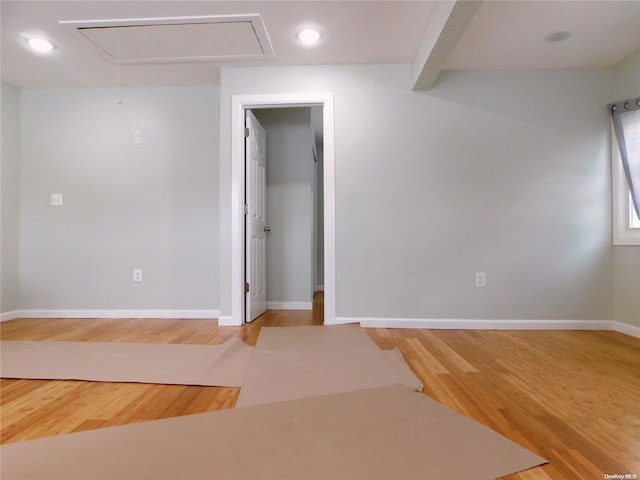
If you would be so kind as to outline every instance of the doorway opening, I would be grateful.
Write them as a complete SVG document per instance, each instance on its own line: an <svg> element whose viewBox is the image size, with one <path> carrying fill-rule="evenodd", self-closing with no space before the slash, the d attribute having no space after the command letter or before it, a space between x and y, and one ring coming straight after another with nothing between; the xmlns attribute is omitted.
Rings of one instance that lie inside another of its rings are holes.
<svg viewBox="0 0 640 480"><path fill-rule="evenodd" d="M336 319L335 302L335 183L334 160L334 114L332 93L311 93L307 94L241 95L232 96L232 112L231 179L232 207L231 230L232 234L231 255L231 318L232 324L241 325L245 322L247 308L245 288L246 263L245 254L245 179L246 171L245 154L245 119L247 111L268 108L305 107L320 107L322 112L323 135L322 140L323 159L322 172L322 200L323 220L322 224L324 300L324 324L334 324Z"/></svg>
<svg viewBox="0 0 640 480"><path fill-rule="evenodd" d="M269 310L312 310L315 292L323 290L324 251L323 246L323 135L321 107L253 108L245 110L245 203L246 207L245 222L245 322L250 322Z"/></svg>

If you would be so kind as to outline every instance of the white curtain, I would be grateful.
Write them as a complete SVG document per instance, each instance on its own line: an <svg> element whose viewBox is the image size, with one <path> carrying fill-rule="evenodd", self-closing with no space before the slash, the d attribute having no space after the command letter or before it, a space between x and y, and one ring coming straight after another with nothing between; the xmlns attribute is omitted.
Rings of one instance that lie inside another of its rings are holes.
<svg viewBox="0 0 640 480"><path fill-rule="evenodd" d="M628 100L609 105L612 115L615 132L619 147L625 174L636 213L640 218L640 97L632 100Z"/></svg>

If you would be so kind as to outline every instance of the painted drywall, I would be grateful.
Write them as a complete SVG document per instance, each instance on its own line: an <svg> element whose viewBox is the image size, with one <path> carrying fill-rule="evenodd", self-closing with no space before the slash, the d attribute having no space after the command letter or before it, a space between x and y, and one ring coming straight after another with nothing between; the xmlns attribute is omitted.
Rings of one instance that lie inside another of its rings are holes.
<svg viewBox="0 0 640 480"><path fill-rule="evenodd" d="M311 277L313 243L312 232L313 210L312 187L311 183L313 162L310 128L310 108L287 108L285 109L256 109L254 113L265 129L267 137L267 150L266 221L271 230L267 235L267 302L292 303L312 301L312 292Z"/></svg>
<svg viewBox="0 0 640 480"><path fill-rule="evenodd" d="M613 102L636 97L640 94L640 49L638 51L624 59L613 67L613 83L612 94L610 100Z"/></svg>
<svg viewBox="0 0 640 480"><path fill-rule="evenodd" d="M17 311L19 303L19 286L18 282L19 270L19 218L20 208L19 203L20 161L20 90L16 87L2 80L0 97L1 113L1 164L0 168L1 184L1 244L1 276L0 311L3 313Z"/></svg>
<svg viewBox="0 0 640 480"><path fill-rule="evenodd" d="M113 104L117 97L114 89L72 89L54 90L24 89L21 93L21 189L20 309L217 309L219 304L218 239L218 176L219 86L204 87L128 88L122 91L123 104ZM51 193L63 193L63 206L53 208L49 202ZM132 282L132 270L143 269L143 282ZM135 131L142 133L142 145L134 145Z"/></svg>
<svg viewBox="0 0 640 480"><path fill-rule="evenodd" d="M313 107L311 110L311 121L314 139L316 161L315 178L315 200L316 210L315 214L316 222L315 239L316 247L316 251L314 283L314 290L319 291L323 290L324 284L324 191L323 170L324 158L323 137L322 133L323 129L322 119L323 111L321 107Z"/></svg>
<svg viewBox="0 0 640 480"><path fill-rule="evenodd" d="M640 247L636 246L618 246L614 248L613 258L614 260L613 266L614 276L614 318L616 321L633 325L640 327L640 301L639 297L640 287Z"/></svg>
<svg viewBox="0 0 640 480"><path fill-rule="evenodd" d="M324 287L324 195L323 188L324 186L323 175L324 151L322 143L316 146L316 157L317 161L316 176L316 261L315 290L322 291Z"/></svg>
<svg viewBox="0 0 640 480"><path fill-rule="evenodd" d="M221 307L223 315L230 315L230 168L230 109L232 95L334 91L335 107L336 238L336 308L338 317L509 319L612 319L613 311L608 117L605 106L611 90L611 69L469 72L444 72L436 88L422 93L410 91L410 66L338 66L271 68L224 68L221 77ZM474 272L487 272L487 287L474 287Z"/></svg>
<svg viewBox="0 0 640 480"><path fill-rule="evenodd" d="M640 327L640 246L615 246L614 251L614 261L613 265L614 279L614 320L625 323ZM640 50L634 54L628 57L614 67L613 72L613 89L611 97L611 102L633 98L640 96Z"/></svg>

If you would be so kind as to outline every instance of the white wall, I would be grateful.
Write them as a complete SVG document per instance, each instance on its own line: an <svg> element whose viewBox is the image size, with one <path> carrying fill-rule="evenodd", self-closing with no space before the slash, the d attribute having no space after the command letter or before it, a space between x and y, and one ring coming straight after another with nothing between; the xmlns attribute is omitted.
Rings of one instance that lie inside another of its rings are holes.
<svg viewBox="0 0 640 480"><path fill-rule="evenodd" d="M7 273L5 233L20 239L20 296L3 281L3 309L217 309L230 314L230 97L235 94L335 91L337 239L337 314L341 317L512 319L614 319L637 324L638 248L610 248L609 119L605 107L613 90L633 97L626 89L637 77L637 56L614 69L480 72L445 72L435 88L426 92L411 92L408 66L362 66L223 69L221 87L135 88L123 90L124 106L113 105L114 89L22 90L20 153L6 154L12 148L4 117L17 118L16 109L6 103L5 90L16 105L19 92L3 83L2 169L3 279L17 277ZM20 158L20 232L4 225L17 220L17 202L5 201L7 179L6 160ZM487 271L488 288L473 288L473 273ZM50 193L64 193L64 207L49 206ZM144 283L131 282L131 269L144 268ZM133 130L143 131L144 146L132 146Z"/></svg>
<svg viewBox="0 0 640 480"><path fill-rule="evenodd" d="M613 248L614 264L614 320L634 325L640 327L640 246L618 246ZM611 98L611 102L634 98L640 95L640 50L616 65L613 71L613 90Z"/></svg>
<svg viewBox="0 0 640 480"><path fill-rule="evenodd" d="M22 90L21 133L21 190L20 309L217 309L219 304L218 239L218 130L219 87L177 87L173 88L131 88L122 90L123 105L114 105L115 89ZM63 207L50 207L50 193L63 193ZM131 282L134 267L144 270L143 283ZM143 145L132 145L136 129L143 133Z"/></svg>
<svg viewBox="0 0 640 480"><path fill-rule="evenodd" d="M613 67L613 85L611 98L611 102L637 97L640 93L640 49L633 54L627 57Z"/></svg>
<svg viewBox="0 0 640 480"><path fill-rule="evenodd" d="M409 66L329 66L278 68L224 68L221 79L221 306L223 315L230 314L230 104L232 95L332 91L335 95L336 249L337 316L344 317L511 319L611 319L613 314L608 115L605 107L611 87L611 69L474 72L445 72L435 88L425 92L411 92ZM488 287L473 287L476 270L488 273Z"/></svg>
<svg viewBox="0 0 640 480"><path fill-rule="evenodd" d="M313 162L312 147L310 131L310 108L282 108L278 109L254 110L255 114L266 130L267 136L267 187L266 192L267 202L266 221L272 230L267 236L267 302L291 303L306 302L310 305L312 298L311 272L312 262L312 217L313 209L311 177Z"/></svg>
<svg viewBox="0 0 640 480"><path fill-rule="evenodd" d="M19 218L20 208L19 204L20 162L20 92L18 88L2 80L1 85L0 103L2 112L0 129L1 133L1 164L0 168L1 184L1 254L1 274L0 313L12 312L18 309L19 301L19 288L18 284L19 268Z"/></svg>

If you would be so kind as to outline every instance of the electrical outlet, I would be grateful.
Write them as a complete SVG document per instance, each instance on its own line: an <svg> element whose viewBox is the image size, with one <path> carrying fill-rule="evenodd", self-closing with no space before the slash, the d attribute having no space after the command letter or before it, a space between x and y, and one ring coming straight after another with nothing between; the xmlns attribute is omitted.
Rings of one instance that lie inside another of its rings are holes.
<svg viewBox="0 0 640 480"><path fill-rule="evenodd" d="M63 204L63 197L61 193L55 193L51 194L51 205L54 206L62 206Z"/></svg>
<svg viewBox="0 0 640 480"><path fill-rule="evenodd" d="M142 278L143 270L141 269L134 269L133 272L133 281L136 282L142 282Z"/></svg>
<svg viewBox="0 0 640 480"><path fill-rule="evenodd" d="M475 286L478 287L486 287L487 283L487 277L485 272L476 272L475 275Z"/></svg>
<svg viewBox="0 0 640 480"><path fill-rule="evenodd" d="M141 131L135 131L134 134L134 143L135 145L139 145L143 144L143 140L142 133Z"/></svg>

